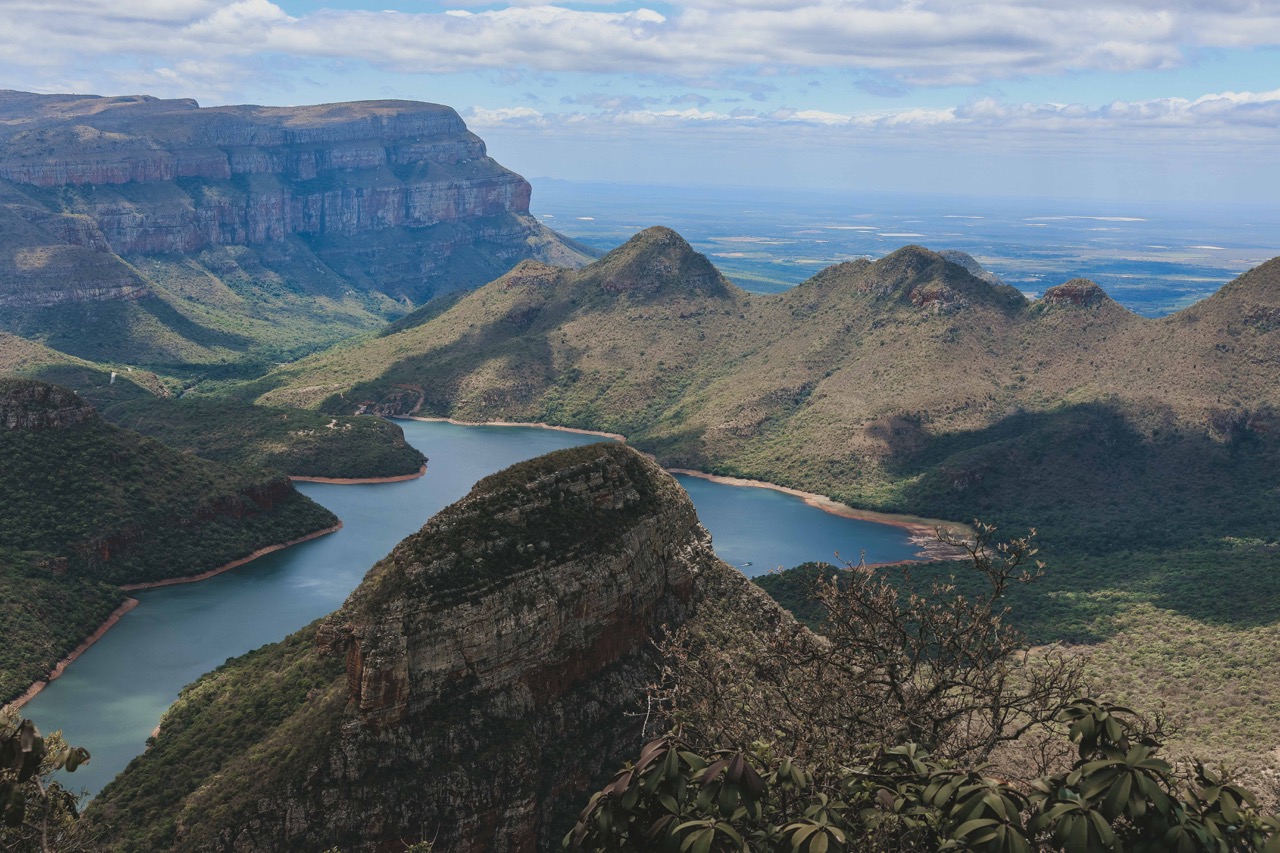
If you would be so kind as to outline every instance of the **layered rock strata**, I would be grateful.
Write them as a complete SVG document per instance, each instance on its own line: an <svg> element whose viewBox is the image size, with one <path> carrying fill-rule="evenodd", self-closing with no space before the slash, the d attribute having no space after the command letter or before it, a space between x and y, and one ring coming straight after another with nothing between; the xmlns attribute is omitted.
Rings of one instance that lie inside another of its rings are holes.
<svg viewBox="0 0 1280 853"><path fill-rule="evenodd" d="M25 305L143 296L145 285L131 279L128 266L62 277L55 270L66 264L95 267L94 254L192 254L220 246L255 246L298 238L359 290L372 289L417 301L434 291L433 277L450 271L464 287L479 284L526 256L573 263L581 256L529 215L530 184L489 157L484 144L449 106L405 101L378 101L297 107L233 106L202 108L193 101L130 97L43 96L0 91L0 201L15 230L31 231L13 247L15 265L33 273L52 263L55 271L38 279Z"/></svg>

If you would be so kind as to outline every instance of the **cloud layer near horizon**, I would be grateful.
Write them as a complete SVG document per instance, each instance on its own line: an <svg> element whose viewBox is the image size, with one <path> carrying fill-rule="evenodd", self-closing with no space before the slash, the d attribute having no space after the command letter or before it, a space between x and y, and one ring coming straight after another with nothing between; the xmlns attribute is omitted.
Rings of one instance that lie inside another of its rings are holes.
<svg viewBox="0 0 1280 853"><path fill-rule="evenodd" d="M535 130L571 129L595 133L628 132L638 126L679 130L701 127L737 128L744 131L777 128L817 128L861 134L865 138L911 135L927 129L931 134L970 134L989 139L990 132L1081 135L1096 142L1100 133L1143 134L1131 137L1134 142L1149 143L1152 134L1173 135L1183 143L1195 142L1195 135L1228 130L1233 140L1275 145L1275 128L1280 127L1280 89L1268 92L1229 92L1205 95L1196 99L1165 98L1131 102L1117 101L1095 107L1078 104L1008 104L989 97L957 107L843 114L819 110L780 109L769 111L738 109L728 112L704 109L701 105L682 109L647 109L628 104L626 108L610 108L619 98L605 99L603 107L594 112L543 112L527 107L489 109L476 106L463 113L472 128L523 127Z"/></svg>

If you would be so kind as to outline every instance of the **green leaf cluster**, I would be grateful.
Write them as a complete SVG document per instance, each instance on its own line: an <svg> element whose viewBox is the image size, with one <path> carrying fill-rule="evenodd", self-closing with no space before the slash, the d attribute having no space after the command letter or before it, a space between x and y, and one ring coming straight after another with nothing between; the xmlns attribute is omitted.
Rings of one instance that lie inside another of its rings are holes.
<svg viewBox="0 0 1280 853"><path fill-rule="evenodd" d="M1058 716L1079 757L1068 771L1036 779L1025 790L984 774L984 767L965 768L934 758L922 747L910 743L853 756L835 779L826 783L764 742L739 751L721 750L704 756L675 732L646 745L637 760L592 797L562 844L569 851L677 851L681 853L823 853L845 851L969 851L976 853L1030 853L1043 850L1070 853L1224 853L1280 850L1280 818L1260 813L1254 793L1197 765L1182 777L1158 753L1161 745L1143 732L1132 710L1082 697Z"/></svg>

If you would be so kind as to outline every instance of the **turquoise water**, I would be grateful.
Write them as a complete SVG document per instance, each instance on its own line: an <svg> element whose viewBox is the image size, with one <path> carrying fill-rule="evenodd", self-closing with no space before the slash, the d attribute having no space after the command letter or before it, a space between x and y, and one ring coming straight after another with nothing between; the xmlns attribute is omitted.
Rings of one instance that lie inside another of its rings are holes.
<svg viewBox="0 0 1280 853"><path fill-rule="evenodd" d="M141 603L22 710L45 731L62 729L71 743L89 748L93 760L65 780L94 794L144 749L147 738L183 686L235 656L281 638L337 608L373 564L440 509L462 497L479 478L519 461L562 448L598 441L592 436L533 428L466 427L442 423L402 422L407 440L430 457L427 475L401 483L354 486L301 483L299 489L336 513L345 522L341 531L266 556L205 581L134 593ZM900 528L841 518L808 506L800 499L771 490L731 486L680 476L723 559L753 574L814 559L834 560L834 552L855 559L863 548L871 562L907 558L915 551Z"/></svg>

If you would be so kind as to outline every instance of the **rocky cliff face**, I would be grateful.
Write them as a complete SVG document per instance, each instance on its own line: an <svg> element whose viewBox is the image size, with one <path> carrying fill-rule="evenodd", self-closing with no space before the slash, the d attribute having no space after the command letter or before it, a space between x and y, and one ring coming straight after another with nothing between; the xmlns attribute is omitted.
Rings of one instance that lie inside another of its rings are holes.
<svg viewBox="0 0 1280 853"><path fill-rule="evenodd" d="M526 711L558 699L575 684L641 647L662 618L680 617L678 602L688 597L697 558L710 556L691 506L671 483L652 475L636 452L603 446L573 453L528 469L508 472L506 482L487 482L396 549L322 631L324 646L346 653L349 698L361 721L373 729L394 728L437 704L462 684L473 694L503 692Z"/></svg>
<svg viewBox="0 0 1280 853"><path fill-rule="evenodd" d="M246 752L222 760L219 774L152 814L158 825L177 815L176 835L162 842L180 849L253 851L296 850L397 850L414 841L436 839L436 850L491 851L554 849L589 790L640 744L645 687L656 675L650 648L663 629L688 619L713 587L720 596L726 584L751 600L740 609L749 614L781 612L734 570L718 561L684 491L650 460L622 445L597 444L546 455L481 481L465 499L443 511L373 568L342 609L313 628L315 667L330 666L336 677L326 688L312 690L263 738L241 745ZM260 668L252 678L231 674L207 707L179 704L157 747L99 799L101 814L121 814L149 777L165 773L213 720L263 676Z"/></svg>
<svg viewBox="0 0 1280 853"><path fill-rule="evenodd" d="M61 429L90 420L95 416L94 409L70 390L37 382L17 380L0 380L0 424L11 430L39 431L49 429Z"/></svg>
<svg viewBox="0 0 1280 853"><path fill-rule="evenodd" d="M371 290L416 302L428 297L446 274L452 286L477 286L526 256L577 264L583 257L529 215L530 184L486 155L485 145L448 106L404 101L379 101L300 107L237 106L200 108L194 101L37 95L0 91L0 207L12 236L0 243L0 267L8 261L37 283L23 288L0 288L0 304L38 305L146 296L145 283L131 280L129 266L101 270L105 257L145 254L189 255L222 246L258 246L298 239L357 290ZM50 263L83 267L80 274L36 274Z"/></svg>
<svg viewBox="0 0 1280 853"><path fill-rule="evenodd" d="M19 184L63 188L63 196L84 218L49 222L71 244L118 252L191 252L210 245L249 244L282 239L288 235L354 234L398 226L421 227L464 218L528 214L530 184L488 157L483 142L469 131L453 109L433 104L391 101L290 108L244 107L199 108L192 100L88 99L49 114L12 119L1 124L0 178ZM32 221L49 220L48 215L32 211Z"/></svg>

